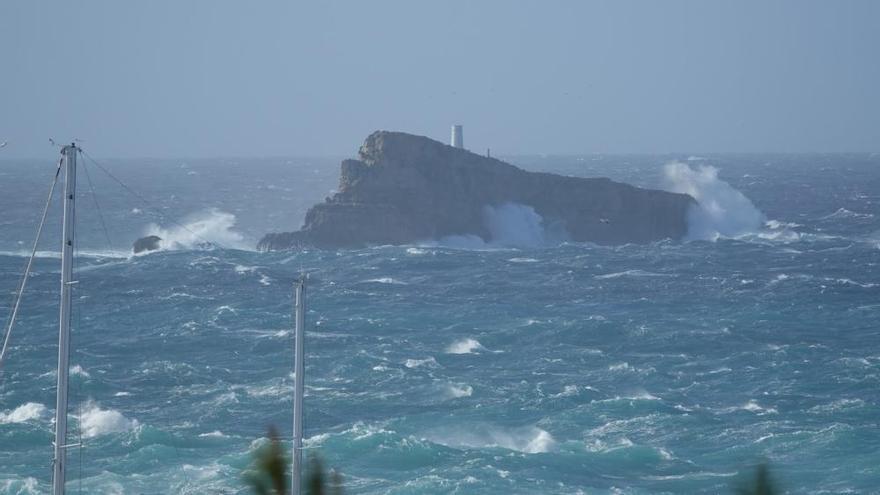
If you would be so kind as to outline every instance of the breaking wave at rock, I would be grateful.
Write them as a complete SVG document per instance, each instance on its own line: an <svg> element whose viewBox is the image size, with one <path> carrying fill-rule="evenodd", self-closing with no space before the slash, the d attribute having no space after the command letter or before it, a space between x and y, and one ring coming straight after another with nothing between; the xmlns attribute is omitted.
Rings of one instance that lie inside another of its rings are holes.
<svg viewBox="0 0 880 495"><path fill-rule="evenodd" d="M146 236L156 236L160 238L159 245L161 250L182 250L209 247L213 244L226 248L249 250L253 248L246 243L243 235L233 230L236 224L236 217L232 214L212 208L186 217L181 223L171 227L164 227L153 223L148 226L145 233Z"/></svg>
<svg viewBox="0 0 880 495"><path fill-rule="evenodd" d="M471 234L448 236L439 239L436 243L442 246L463 249L507 248L536 248L553 246L565 242L568 238L568 234L561 225L549 224L530 206L513 202L509 202L496 206L486 205L482 212L483 223L491 238L486 240L479 236Z"/></svg>
<svg viewBox="0 0 880 495"><path fill-rule="evenodd" d="M664 168L666 189L670 191L688 194L696 200L698 205L690 210L688 217L688 229L687 240L712 240L722 237L735 237L759 230L766 220L764 214L742 193L718 177L718 169L711 166L701 165L696 168L681 162L670 162Z"/></svg>

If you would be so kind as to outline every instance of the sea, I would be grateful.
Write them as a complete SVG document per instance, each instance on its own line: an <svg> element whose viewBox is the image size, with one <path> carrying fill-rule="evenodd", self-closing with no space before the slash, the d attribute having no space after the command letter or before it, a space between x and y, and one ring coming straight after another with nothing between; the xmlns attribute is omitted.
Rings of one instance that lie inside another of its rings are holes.
<svg viewBox="0 0 880 495"><path fill-rule="evenodd" d="M274 426L289 453L292 428L294 282L306 273L308 301L305 374L305 453L340 473L348 494L734 494L764 464L781 493L880 494L880 154L671 154L647 155L518 156L505 158L524 169L588 177L601 176L642 186L691 193L701 204L690 213L687 239L602 247L545 234L541 217L526 204L487 205L485 219L498 237L487 241L469 235L363 249L260 253L253 248L264 233L299 229L308 207L332 194L338 183L339 158L79 160L76 258L72 321L67 490L73 494L251 494L243 476ZM51 486L58 333L60 206L57 188L0 376L0 494L49 494ZM0 160L0 320L6 322L58 161L52 151L42 160ZM148 233L163 237L161 251L133 257L131 242Z"/></svg>

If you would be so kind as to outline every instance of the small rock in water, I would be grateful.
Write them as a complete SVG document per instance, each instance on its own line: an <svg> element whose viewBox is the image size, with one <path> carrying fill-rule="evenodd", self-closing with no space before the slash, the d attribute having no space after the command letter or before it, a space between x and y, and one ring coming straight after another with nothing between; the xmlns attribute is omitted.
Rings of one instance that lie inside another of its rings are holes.
<svg viewBox="0 0 880 495"><path fill-rule="evenodd" d="M163 240L159 236L151 235L149 236L143 237L136 240L133 245L133 250L134 254L158 250L160 247L160 242Z"/></svg>

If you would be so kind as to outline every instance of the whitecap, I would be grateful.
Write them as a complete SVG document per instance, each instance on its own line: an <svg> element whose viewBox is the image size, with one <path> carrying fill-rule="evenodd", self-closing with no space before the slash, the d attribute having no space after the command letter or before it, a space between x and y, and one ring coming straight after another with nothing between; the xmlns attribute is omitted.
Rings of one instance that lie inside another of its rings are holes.
<svg viewBox="0 0 880 495"><path fill-rule="evenodd" d="M447 384L446 391L449 397L454 398L470 397L473 393L473 389L471 386L464 384Z"/></svg>
<svg viewBox="0 0 880 495"><path fill-rule="evenodd" d="M820 218L824 220L831 219L866 219L873 218L875 215L868 213L860 213L851 211L845 208L840 208L834 212L830 214Z"/></svg>
<svg viewBox="0 0 880 495"><path fill-rule="evenodd" d="M469 428L452 430L442 430L431 433L428 438L439 444L457 448L500 448L528 454L546 453L555 450L557 443L550 433L536 426L522 428L504 429L489 425L477 425Z"/></svg>
<svg viewBox="0 0 880 495"><path fill-rule="evenodd" d="M839 399L827 404L815 406L806 411L813 414L832 413L836 413L852 409L858 409L864 407L866 404L864 400L860 399Z"/></svg>
<svg viewBox="0 0 880 495"><path fill-rule="evenodd" d="M451 354L471 354L480 351L484 351L488 350L482 346L480 342L472 338L466 338L454 342L447 347L446 353Z"/></svg>
<svg viewBox="0 0 880 495"><path fill-rule="evenodd" d="M114 433L119 433L132 430L139 425L137 420L126 418L123 414L116 410L112 409L101 409L99 405L90 401L84 407L79 417L79 422L82 433L84 437L89 438Z"/></svg>
<svg viewBox="0 0 880 495"><path fill-rule="evenodd" d="M361 283L374 283L396 285L408 285L406 282L400 281L390 277L381 277L377 278L365 280Z"/></svg>
<svg viewBox="0 0 880 495"><path fill-rule="evenodd" d="M613 364L608 366L608 370L611 371L631 371L634 369L626 362L620 362L622 363Z"/></svg>
<svg viewBox="0 0 880 495"><path fill-rule="evenodd" d="M572 397L578 395L580 392L580 388L576 385L565 385L562 391L556 394L551 395L551 398L557 398Z"/></svg>
<svg viewBox="0 0 880 495"><path fill-rule="evenodd" d="M754 413L758 415L772 414L776 414L779 412L774 408L766 408L760 405L754 400L749 400L748 402L740 406L733 407L724 409L723 411L726 412L746 411Z"/></svg>
<svg viewBox="0 0 880 495"><path fill-rule="evenodd" d="M640 391L625 398L632 400L640 400L655 401L660 400L660 398L646 391Z"/></svg>
<svg viewBox="0 0 880 495"><path fill-rule="evenodd" d="M802 227L802 225L797 223L791 222L787 222L776 220L766 220L765 225L767 228L776 230L777 229L793 228Z"/></svg>
<svg viewBox="0 0 880 495"><path fill-rule="evenodd" d="M213 430L215 431L200 434L197 436L204 438L228 438L228 436L220 431L218 430Z"/></svg>
<svg viewBox="0 0 880 495"><path fill-rule="evenodd" d="M623 277L667 277L672 275L645 271L638 269L632 269L619 272L597 275L593 278L600 279L613 279Z"/></svg>
<svg viewBox="0 0 880 495"><path fill-rule="evenodd" d="M0 412L0 424L21 423L39 419L47 413L47 408L42 404L32 402L28 402L6 413Z"/></svg>
<svg viewBox="0 0 880 495"><path fill-rule="evenodd" d="M85 370L83 369L81 365L77 364L70 368L70 375L79 376L83 377L84 378L90 378L90 374Z"/></svg>
<svg viewBox="0 0 880 495"><path fill-rule="evenodd" d="M429 357L424 359L407 359L404 364L408 368L416 368L424 366L427 367L434 367L439 366L437 362L434 357Z"/></svg>
<svg viewBox="0 0 880 495"><path fill-rule="evenodd" d="M839 284L844 285L852 285L857 286L863 288L873 288L879 285L875 283L866 282L864 283L855 281L851 279L847 278L824 278L825 281Z"/></svg>

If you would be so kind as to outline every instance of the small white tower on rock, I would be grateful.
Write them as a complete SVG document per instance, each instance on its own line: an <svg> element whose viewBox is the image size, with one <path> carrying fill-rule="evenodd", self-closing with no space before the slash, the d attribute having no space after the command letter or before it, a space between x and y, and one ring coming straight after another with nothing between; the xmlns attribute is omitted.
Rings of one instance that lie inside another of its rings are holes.
<svg viewBox="0 0 880 495"><path fill-rule="evenodd" d="M451 146L458 148L463 148L463 129L462 125L453 125L451 132Z"/></svg>

